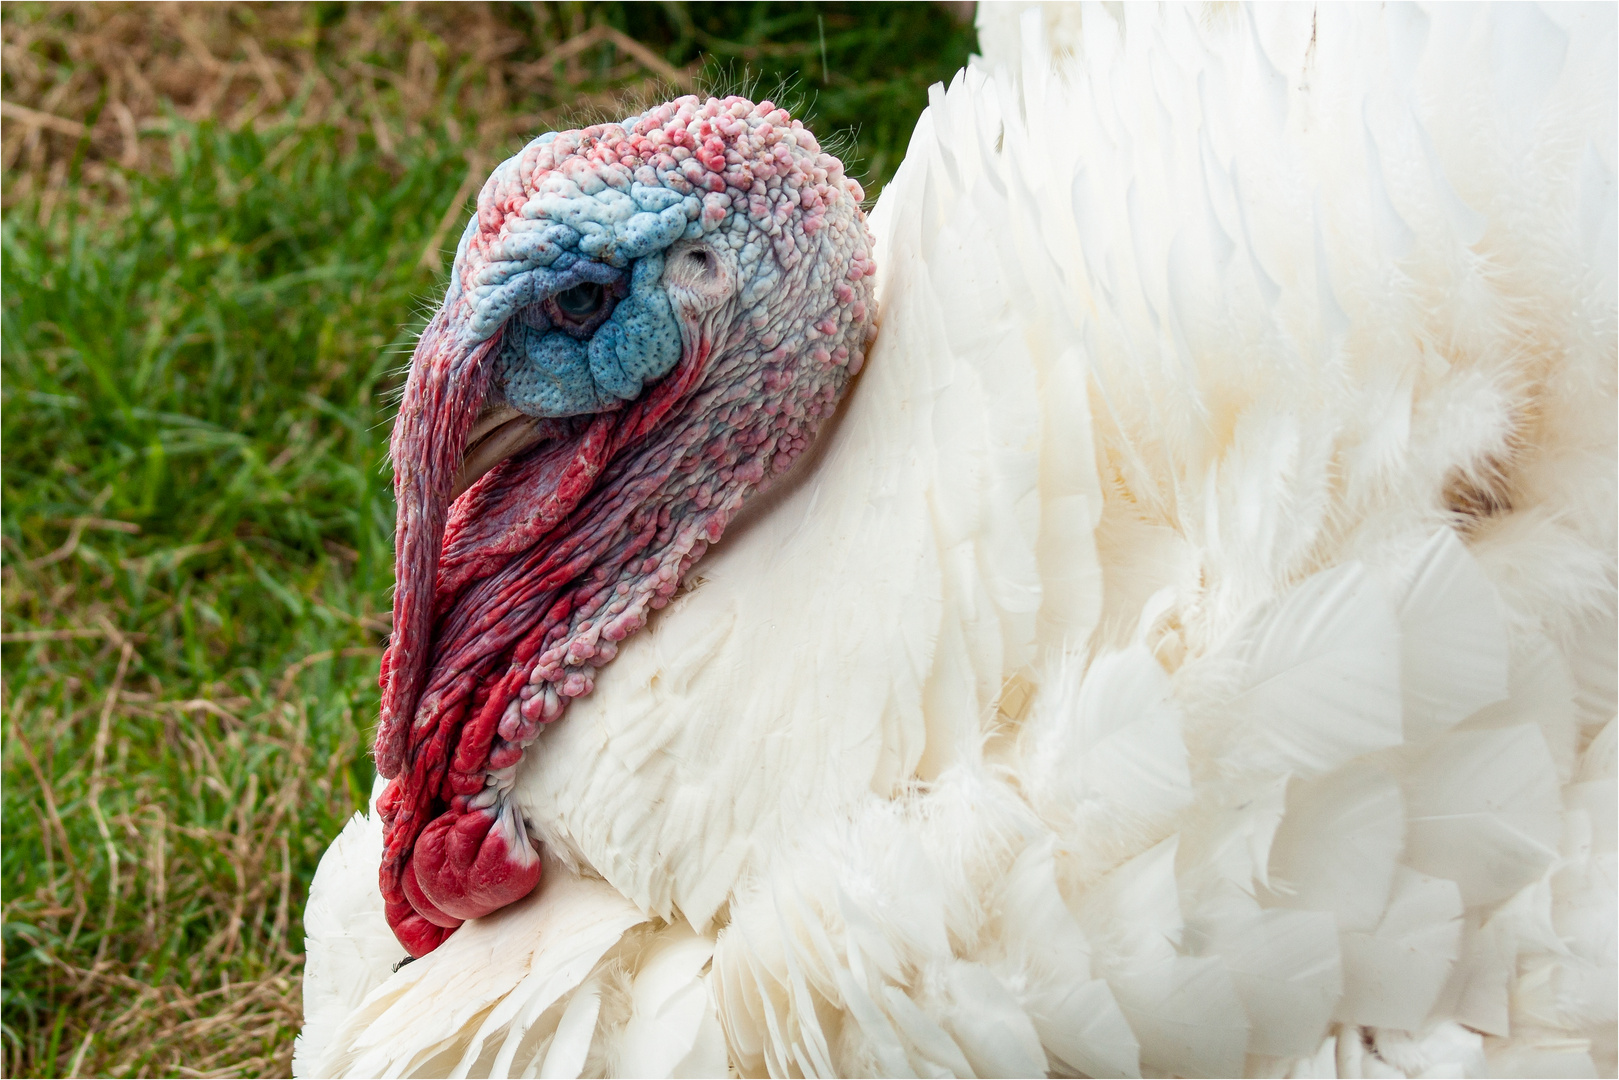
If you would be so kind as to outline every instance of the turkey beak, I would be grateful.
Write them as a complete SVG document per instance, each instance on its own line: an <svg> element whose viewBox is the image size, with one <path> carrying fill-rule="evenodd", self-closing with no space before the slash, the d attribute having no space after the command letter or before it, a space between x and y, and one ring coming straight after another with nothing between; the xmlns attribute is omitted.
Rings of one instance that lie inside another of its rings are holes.
<svg viewBox="0 0 1619 1080"><path fill-rule="evenodd" d="M464 489L462 459L486 397L491 365L485 362L499 346L500 332L480 342L467 342L460 319L441 309L419 338L390 442L397 507L395 548L396 584L392 641L383 665L382 715L375 748L377 767L384 777L394 777L403 763L409 727L424 677L429 648L435 582L449 504Z"/></svg>
<svg viewBox="0 0 1619 1080"><path fill-rule="evenodd" d="M486 404L467 436L465 453L456 474L450 497L452 502L497 464L528 449L544 439L541 422L506 404Z"/></svg>

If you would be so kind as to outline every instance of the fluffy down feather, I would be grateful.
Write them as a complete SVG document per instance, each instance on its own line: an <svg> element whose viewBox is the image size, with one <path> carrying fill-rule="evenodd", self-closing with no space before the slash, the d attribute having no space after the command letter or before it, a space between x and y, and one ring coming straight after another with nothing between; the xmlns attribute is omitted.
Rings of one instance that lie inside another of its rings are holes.
<svg viewBox="0 0 1619 1080"><path fill-rule="evenodd" d="M520 779L526 817L555 861L534 899L466 927L429 958L389 975L374 887L375 827L359 819L333 844L311 894L304 1075L1022 1075L1612 1075L1615 1069L1615 79L1613 7L982 8L985 57L933 94L902 168L875 210L882 330L859 385L813 460L710 554L677 602L622 651L609 677L534 747Z"/></svg>

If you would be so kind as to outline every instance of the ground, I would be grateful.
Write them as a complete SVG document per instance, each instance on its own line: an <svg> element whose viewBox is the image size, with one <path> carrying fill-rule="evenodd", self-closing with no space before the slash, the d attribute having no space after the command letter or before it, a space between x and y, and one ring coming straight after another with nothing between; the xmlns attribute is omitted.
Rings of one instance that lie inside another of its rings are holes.
<svg viewBox="0 0 1619 1080"><path fill-rule="evenodd" d="M301 1014L302 902L321 850L370 791L377 658L389 627L393 501L384 449L394 393L475 187L492 165L540 130L626 114L635 104L689 89L741 89L789 103L848 156L873 197L898 164L930 83L951 77L975 44L961 4L669 4L316 5L0 5L3 34L3 556L3 1070L6 1075L285 1075Z"/></svg>

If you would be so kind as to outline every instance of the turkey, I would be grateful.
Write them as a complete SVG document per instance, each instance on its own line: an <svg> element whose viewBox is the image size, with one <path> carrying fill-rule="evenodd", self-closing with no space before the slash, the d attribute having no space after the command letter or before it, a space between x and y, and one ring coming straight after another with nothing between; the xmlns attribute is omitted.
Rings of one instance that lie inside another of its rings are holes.
<svg viewBox="0 0 1619 1080"><path fill-rule="evenodd" d="M1616 9L1604 6L980 7L983 56L931 95L901 168L866 219L858 187L804 127L768 101L683 98L619 123L541 137L493 173L462 239L444 305L421 338L393 436L400 509L395 637L384 663L377 792L324 855L306 909L305 1018L294 1064L300 1076L1222 1076L1613 1075L1615 1070L1616 566Z"/></svg>

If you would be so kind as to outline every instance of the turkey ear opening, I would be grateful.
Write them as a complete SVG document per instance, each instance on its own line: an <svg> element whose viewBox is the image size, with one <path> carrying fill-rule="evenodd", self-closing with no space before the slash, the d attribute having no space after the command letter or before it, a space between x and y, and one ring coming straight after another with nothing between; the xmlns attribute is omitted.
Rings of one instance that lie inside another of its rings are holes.
<svg viewBox="0 0 1619 1080"><path fill-rule="evenodd" d="M738 271L732 253L702 241L682 241L673 244L666 254L662 282L674 304L694 316L710 313L733 297L737 289Z"/></svg>

